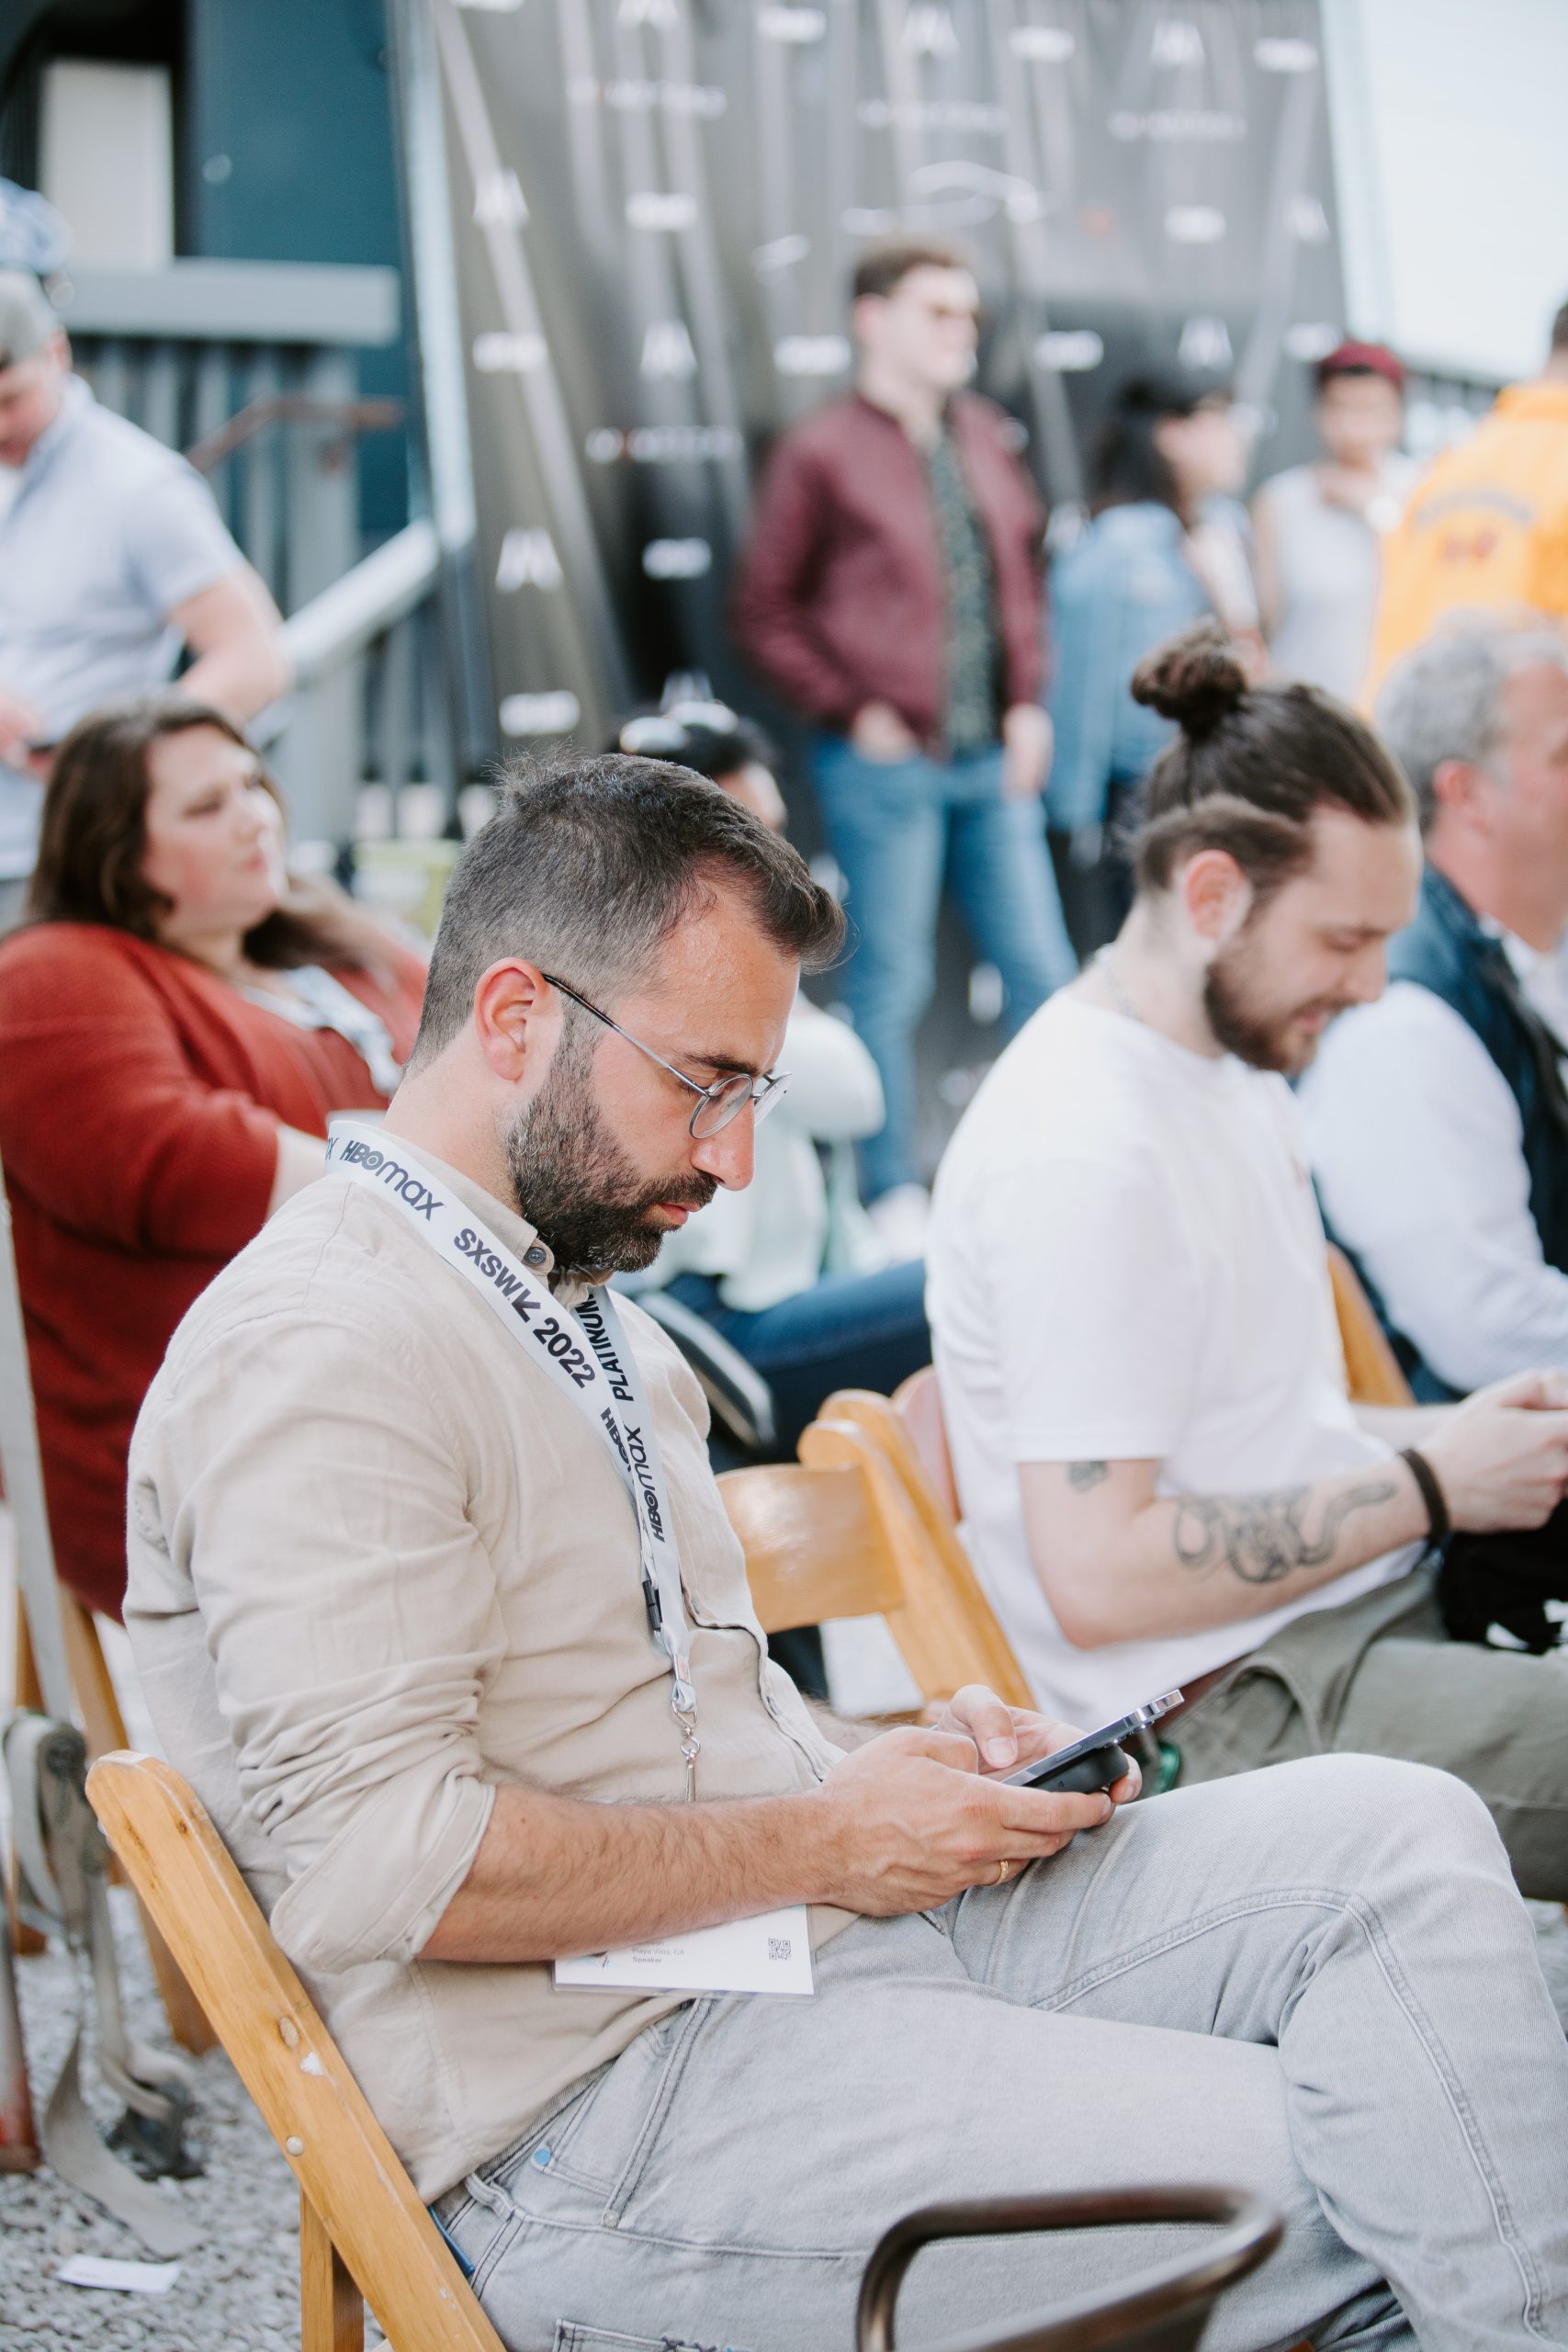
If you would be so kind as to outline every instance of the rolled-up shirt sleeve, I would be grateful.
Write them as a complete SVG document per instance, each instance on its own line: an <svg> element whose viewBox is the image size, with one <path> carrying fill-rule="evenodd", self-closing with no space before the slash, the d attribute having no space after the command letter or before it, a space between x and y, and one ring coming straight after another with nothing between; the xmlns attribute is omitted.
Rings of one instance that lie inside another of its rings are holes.
<svg viewBox="0 0 1568 2352"><path fill-rule="evenodd" d="M142 1479L179 1498L164 1520L173 1577L189 1580L203 1623L245 1809L286 1864L288 1885L271 1915L274 1932L295 1964L317 1973L416 1957L471 1867L494 1803L476 1735L480 1692L503 1647L492 1566L469 1517L463 1449L446 1401L400 1350L332 1317L313 1318L294 1306L226 1334L220 1364L206 1359L186 1376L222 1380L225 1402L209 1417L189 1403L170 1419L169 1453L153 1444ZM161 1497L136 1492L131 1508L155 1522Z"/></svg>

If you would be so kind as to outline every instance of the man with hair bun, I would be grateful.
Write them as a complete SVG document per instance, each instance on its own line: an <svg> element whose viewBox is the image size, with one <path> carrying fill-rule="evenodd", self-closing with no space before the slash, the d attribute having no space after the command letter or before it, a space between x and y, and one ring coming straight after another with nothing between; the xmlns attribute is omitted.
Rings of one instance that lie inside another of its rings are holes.
<svg viewBox="0 0 1568 2352"><path fill-rule="evenodd" d="M1557 1666L1446 1638L1429 1547L1447 1532L1538 1528L1568 1486L1568 1376L1527 1369L1454 1407L1373 1412L1348 1403L1317 1205L1290 1079L1307 1068L1332 1017L1382 993L1387 942L1410 921L1422 866L1415 797L1404 776L1368 726L1307 685L1249 687L1218 628L1205 624L1148 658L1133 690L1181 729L1150 772L1134 853L1137 897L1122 933L1007 1049L959 1125L936 1183L928 1301L957 1482L977 1564L1043 1707L1098 1723L1177 1683L1188 1702L1162 1736L1162 1785L1193 1782L1324 1750L1361 1750L1435 1763L1468 1780L1491 1806L1524 1894L1568 1898L1568 1718Z"/></svg>

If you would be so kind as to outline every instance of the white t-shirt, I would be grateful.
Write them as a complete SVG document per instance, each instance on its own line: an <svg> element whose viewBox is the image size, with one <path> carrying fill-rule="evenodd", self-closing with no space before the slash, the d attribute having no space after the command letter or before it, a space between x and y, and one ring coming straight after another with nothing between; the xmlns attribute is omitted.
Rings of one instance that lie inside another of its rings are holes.
<svg viewBox="0 0 1568 2352"><path fill-rule="evenodd" d="M1382 461L1382 491L1371 517L1324 500L1319 469L1310 464L1290 469L1261 486L1258 501L1272 520L1279 613L1269 643L1272 671L1280 678L1313 683L1349 702L1357 696L1366 674L1382 583L1383 535L1395 526L1419 469L1411 459L1396 453Z"/></svg>
<svg viewBox="0 0 1568 2352"><path fill-rule="evenodd" d="M1348 1600L1409 1569L1418 1546L1386 1555L1277 1611L1188 1634L1077 1649L1060 1632L1029 1554L1017 1471L1024 1462L1157 1459L1160 1494L1237 1494L1303 1484L1388 1457L1392 1449L1361 1428L1348 1399L1321 1227L1293 1100L1283 1080L1185 1050L1138 1022L1060 992L1037 1012L1000 1058L959 1125L938 1176L927 1250L935 1357L968 1543L979 1573L1043 1707L1086 1727L1252 1650L1296 1614Z"/></svg>

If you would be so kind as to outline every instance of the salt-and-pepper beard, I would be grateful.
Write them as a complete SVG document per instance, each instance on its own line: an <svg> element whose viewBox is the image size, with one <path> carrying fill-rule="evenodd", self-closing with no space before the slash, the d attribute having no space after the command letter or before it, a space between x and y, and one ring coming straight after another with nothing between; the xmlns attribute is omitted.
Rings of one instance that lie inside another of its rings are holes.
<svg viewBox="0 0 1568 2352"><path fill-rule="evenodd" d="M582 1014L568 1023L544 1087L504 1133L502 1142L518 1210L550 1247L559 1270L602 1273L642 1271L655 1259L667 1230L648 1222L654 1206L671 1204L696 1209L712 1200L716 1182L685 1169L649 1184L610 1135L593 1098L591 1078L596 1043Z"/></svg>

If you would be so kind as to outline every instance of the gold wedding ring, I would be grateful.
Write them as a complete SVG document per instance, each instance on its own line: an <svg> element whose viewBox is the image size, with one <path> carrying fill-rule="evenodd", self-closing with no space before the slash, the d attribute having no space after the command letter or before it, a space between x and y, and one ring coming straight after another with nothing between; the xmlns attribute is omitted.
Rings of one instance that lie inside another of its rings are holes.
<svg viewBox="0 0 1568 2352"><path fill-rule="evenodd" d="M1010 1875L1012 1867L1010 1860L1004 1859L998 1862L997 1876L993 1883L998 1886L1004 1884Z"/></svg>

